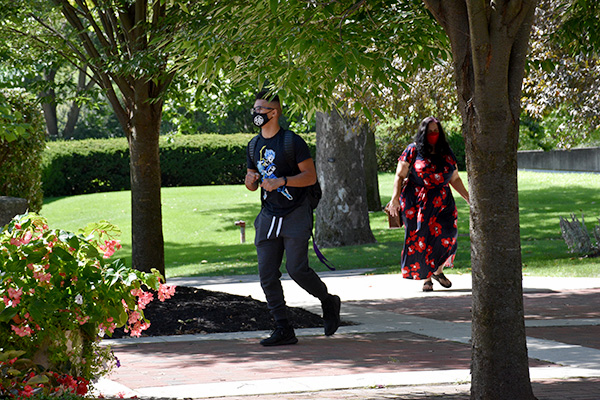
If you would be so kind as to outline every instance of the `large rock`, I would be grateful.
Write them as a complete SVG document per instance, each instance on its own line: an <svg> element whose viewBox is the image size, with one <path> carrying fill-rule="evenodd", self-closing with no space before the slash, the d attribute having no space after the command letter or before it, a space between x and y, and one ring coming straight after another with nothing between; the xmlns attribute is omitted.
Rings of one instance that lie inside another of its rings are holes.
<svg viewBox="0 0 600 400"><path fill-rule="evenodd" d="M0 226L3 226L10 222L15 216L26 213L28 208L28 202L26 199L13 197L4 196L0 196Z"/></svg>

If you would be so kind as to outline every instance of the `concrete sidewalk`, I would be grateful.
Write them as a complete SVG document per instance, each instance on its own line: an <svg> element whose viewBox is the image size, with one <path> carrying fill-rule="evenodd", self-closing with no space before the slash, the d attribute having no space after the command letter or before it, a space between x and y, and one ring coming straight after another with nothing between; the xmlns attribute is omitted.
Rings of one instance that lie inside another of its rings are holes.
<svg viewBox="0 0 600 400"><path fill-rule="evenodd" d="M270 332L250 332L109 340L122 366L97 384L98 391L106 396L179 398L266 399L469 399L471 279L469 275L448 275L453 283L452 289L443 289L436 282L434 293L421 292L422 282L405 280L398 275L365 275L366 270L320 273L331 292L342 297L342 319L357 324L341 327L333 337L324 337L321 329L297 329L296 333L300 340L297 345L265 348L258 344L258 339L268 336ZM540 399L600 399L600 279L580 278L544 278L524 277L524 294L531 376L535 394ZM255 276L238 277L170 279L169 283L245 295L264 301L264 296ZM289 306L299 306L320 314L320 303L284 276L283 286Z"/></svg>

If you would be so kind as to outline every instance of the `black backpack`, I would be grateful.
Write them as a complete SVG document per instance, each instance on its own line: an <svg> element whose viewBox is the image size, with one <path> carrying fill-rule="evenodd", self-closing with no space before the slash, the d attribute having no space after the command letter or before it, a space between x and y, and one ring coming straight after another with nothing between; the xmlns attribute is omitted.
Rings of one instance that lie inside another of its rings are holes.
<svg viewBox="0 0 600 400"><path fill-rule="evenodd" d="M294 169L297 170L297 165L295 161L295 154L293 140L294 133L289 130L284 130L284 151L287 163ZM307 195L310 205L313 210L317 207L322 195L322 191L318 179L313 185L306 187ZM250 157L253 163L256 164L255 155L255 151L256 143L260 135L256 135L248 144Z"/></svg>

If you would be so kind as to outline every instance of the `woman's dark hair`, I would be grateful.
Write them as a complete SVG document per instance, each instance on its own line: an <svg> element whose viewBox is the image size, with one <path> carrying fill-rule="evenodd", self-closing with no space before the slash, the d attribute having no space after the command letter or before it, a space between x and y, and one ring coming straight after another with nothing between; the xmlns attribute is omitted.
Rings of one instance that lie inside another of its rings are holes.
<svg viewBox="0 0 600 400"><path fill-rule="evenodd" d="M429 123L434 122L438 125L439 132L440 134L437 142L435 146L435 156L444 156L452 153L449 145L447 141L446 136L440 121L433 117L427 117L422 121L414 138L417 150L420 154L426 157L432 157L433 147L426 141L427 128Z"/></svg>

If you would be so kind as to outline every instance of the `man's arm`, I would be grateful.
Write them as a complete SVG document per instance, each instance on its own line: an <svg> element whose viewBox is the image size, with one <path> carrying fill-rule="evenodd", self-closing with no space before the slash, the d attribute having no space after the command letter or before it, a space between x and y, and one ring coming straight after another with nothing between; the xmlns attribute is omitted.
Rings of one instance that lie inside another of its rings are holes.
<svg viewBox="0 0 600 400"><path fill-rule="evenodd" d="M258 189L259 185L259 181L260 175L257 170L251 169L247 169L247 173L245 179L245 185L249 191L255 191Z"/></svg>
<svg viewBox="0 0 600 400"><path fill-rule="evenodd" d="M292 187L305 187L314 184L317 180L315 165L313 160L310 158L298 164L300 172L299 174L292 176L287 176L287 186ZM273 191L280 187L285 185L285 179L282 177L271 179L264 179L260 186L267 191Z"/></svg>

